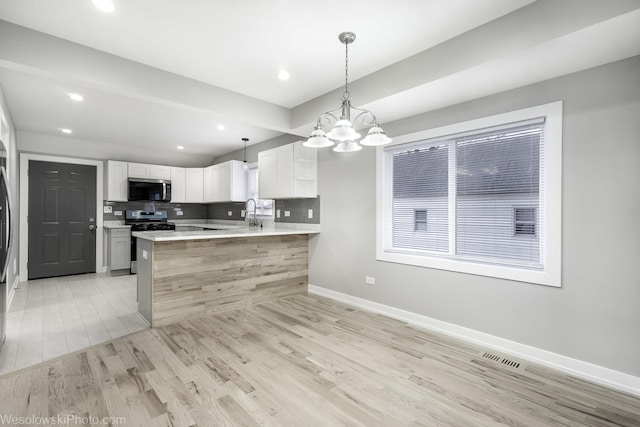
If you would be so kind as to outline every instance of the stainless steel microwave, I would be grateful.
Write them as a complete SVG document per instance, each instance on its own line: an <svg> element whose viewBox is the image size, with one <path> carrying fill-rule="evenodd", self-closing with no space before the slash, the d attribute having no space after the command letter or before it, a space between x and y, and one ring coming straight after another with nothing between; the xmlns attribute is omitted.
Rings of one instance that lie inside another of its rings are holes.
<svg viewBox="0 0 640 427"><path fill-rule="evenodd" d="M169 202L171 201L171 180L133 178L128 178L128 201L146 201Z"/></svg>

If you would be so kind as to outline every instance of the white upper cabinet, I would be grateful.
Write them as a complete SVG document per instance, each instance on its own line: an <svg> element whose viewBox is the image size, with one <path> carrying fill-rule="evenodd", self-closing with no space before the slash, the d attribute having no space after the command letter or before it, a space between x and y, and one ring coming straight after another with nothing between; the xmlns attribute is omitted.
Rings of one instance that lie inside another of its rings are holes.
<svg viewBox="0 0 640 427"><path fill-rule="evenodd" d="M170 167L171 193L171 202L178 203L182 203L186 202L186 172L185 168L177 167Z"/></svg>
<svg viewBox="0 0 640 427"><path fill-rule="evenodd" d="M106 163L106 176L104 181L105 185L105 198L109 201L128 201L128 186L127 182L128 176L128 166L127 162L116 161L108 160Z"/></svg>
<svg viewBox="0 0 640 427"><path fill-rule="evenodd" d="M234 160L204 168L203 178L204 186L204 201L208 203L215 202L242 202L246 201L246 173L243 167L243 162Z"/></svg>
<svg viewBox="0 0 640 427"><path fill-rule="evenodd" d="M214 166L210 166L203 169L203 202L209 202L213 201L213 170Z"/></svg>
<svg viewBox="0 0 640 427"><path fill-rule="evenodd" d="M186 176L186 181L185 202L190 203L202 203L204 199L203 198L203 183L204 185L203 176L203 168L187 168L185 178Z"/></svg>
<svg viewBox="0 0 640 427"><path fill-rule="evenodd" d="M146 164L134 163L128 163L128 178L143 178L156 179L171 180L171 167L167 166Z"/></svg>
<svg viewBox="0 0 640 427"><path fill-rule="evenodd" d="M317 198L317 149L304 147L302 140L294 143L263 151L258 154L258 188L260 198L269 199L304 198Z"/></svg>

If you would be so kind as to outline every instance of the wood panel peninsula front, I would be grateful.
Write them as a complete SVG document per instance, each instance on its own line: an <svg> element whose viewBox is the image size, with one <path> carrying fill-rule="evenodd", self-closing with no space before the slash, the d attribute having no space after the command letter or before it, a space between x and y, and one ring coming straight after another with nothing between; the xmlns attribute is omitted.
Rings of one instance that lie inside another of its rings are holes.
<svg viewBox="0 0 640 427"><path fill-rule="evenodd" d="M243 226L231 229L178 232L134 232L132 236L137 237L137 279L139 312L153 328L209 313L240 308L294 294L307 292L308 281L308 236L319 233L320 225L306 224L277 224L266 228Z"/></svg>

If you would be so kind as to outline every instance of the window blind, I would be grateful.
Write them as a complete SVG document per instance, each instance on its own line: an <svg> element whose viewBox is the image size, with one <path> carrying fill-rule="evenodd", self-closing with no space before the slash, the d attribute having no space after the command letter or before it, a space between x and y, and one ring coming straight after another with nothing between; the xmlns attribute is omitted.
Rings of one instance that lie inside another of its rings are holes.
<svg viewBox="0 0 640 427"><path fill-rule="evenodd" d="M387 180L384 184L385 197L390 198L391 214L388 218L391 232L391 250L416 252L467 259L472 261L537 268L541 265L542 227L543 174L544 119L540 118L442 137L388 147L384 151ZM417 222L422 222L423 214L418 219L416 212L426 212L426 226L416 226Z"/></svg>

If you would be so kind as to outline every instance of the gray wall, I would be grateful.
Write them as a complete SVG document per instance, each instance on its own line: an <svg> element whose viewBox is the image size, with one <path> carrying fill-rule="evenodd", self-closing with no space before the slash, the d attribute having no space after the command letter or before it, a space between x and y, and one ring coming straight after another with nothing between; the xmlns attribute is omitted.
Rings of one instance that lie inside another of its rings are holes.
<svg viewBox="0 0 640 427"><path fill-rule="evenodd" d="M302 138L298 136L289 134L284 134L280 136L260 143L247 146L246 155L246 159L248 163L253 163L258 161L258 152L284 145L301 140ZM232 160L244 160L244 148L214 158L213 164L217 164ZM252 144L250 140L248 144Z"/></svg>
<svg viewBox="0 0 640 427"><path fill-rule="evenodd" d="M376 217L376 151L368 147L357 153L338 154L326 149L319 152L319 192L322 196L322 233L310 241L310 280L311 284L448 322L640 377L640 277L638 266L640 251L640 228L636 226L640 204L640 141L640 56L630 59L383 125L388 134L394 136L560 100L564 100L563 155L563 287L557 288L439 270L375 261ZM376 286L364 285L364 275L376 277Z"/></svg>

